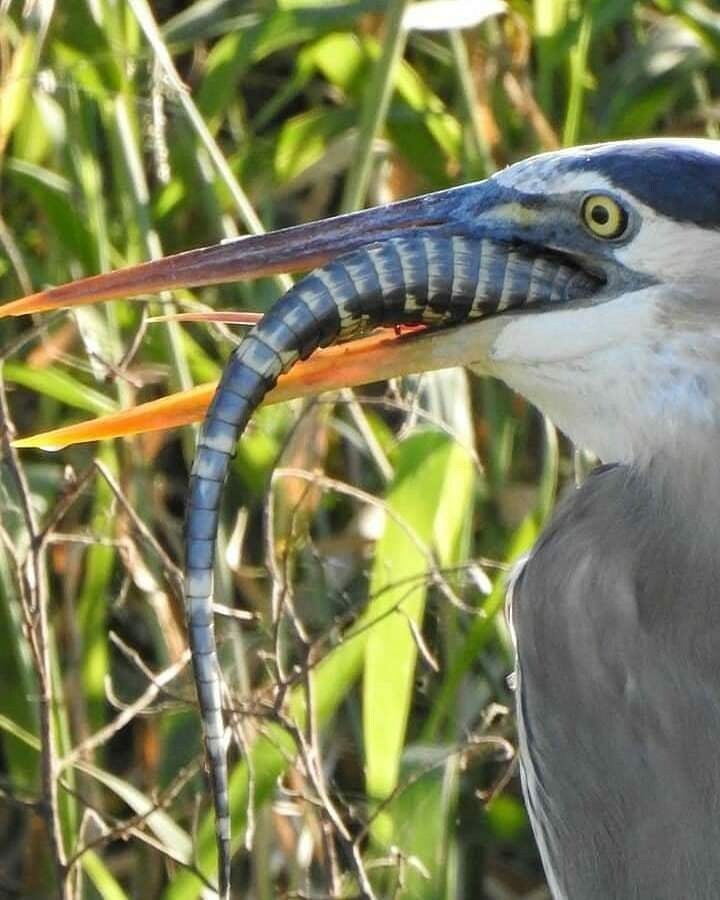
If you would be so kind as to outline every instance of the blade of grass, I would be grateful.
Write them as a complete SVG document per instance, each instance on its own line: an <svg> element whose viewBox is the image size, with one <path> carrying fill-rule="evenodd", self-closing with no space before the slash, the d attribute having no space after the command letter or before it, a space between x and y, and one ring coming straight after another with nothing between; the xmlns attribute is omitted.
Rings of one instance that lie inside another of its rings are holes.
<svg viewBox="0 0 720 900"><path fill-rule="evenodd" d="M537 79L537 92L540 105L546 114L550 114L553 106L553 82L555 71L565 60L559 46L559 38L567 23L569 0L536 0L533 4L534 21L533 26L534 45L538 56Z"/></svg>
<svg viewBox="0 0 720 900"><path fill-rule="evenodd" d="M351 211L363 205L369 185L373 162L372 147L386 117L394 86L395 70L404 53L406 33L401 21L410 0L389 0L384 21L385 31L381 55L375 67L364 99L359 126L359 133L354 157L355 161L348 174L344 187L341 208L345 212Z"/></svg>
<svg viewBox="0 0 720 900"><path fill-rule="evenodd" d="M455 822L459 784L459 762L457 756L451 754L444 764L438 765L427 771L434 757L442 758L447 748L412 747L408 751L407 758L402 767L400 784L408 784L390 804L388 811L396 825L395 841L407 860L402 880L404 896L419 900L436 900L440 897L455 897L459 895L451 887L454 873L451 861L451 839Z"/></svg>
<svg viewBox="0 0 720 900"><path fill-rule="evenodd" d="M94 851L87 851L82 858L82 867L85 874L90 880L102 899L103 900L128 900L127 896L100 857Z"/></svg>
<svg viewBox="0 0 720 900"><path fill-rule="evenodd" d="M190 836L173 821L163 809L158 809L152 800L128 782L97 766L82 760L75 760L72 764L73 768L88 775L102 784L123 801L138 815L143 816L146 823L156 836L167 849L167 855L188 863L192 857L192 842ZM40 749L40 739L7 716L0 714L0 731L10 734L16 739L32 750L39 753Z"/></svg>
<svg viewBox="0 0 720 900"><path fill-rule="evenodd" d="M437 546L440 565L448 565L472 500L473 465L466 452L443 433L425 432L413 436L401 444L393 460L396 472L387 496L387 504L397 518L387 518L384 533L377 546L370 584L371 595L383 598L376 605L377 613L384 618L372 629L366 647L363 692L363 723L366 781L369 796L378 801L384 800L396 787L414 683L418 650L417 635L421 630L428 580L428 556L398 523L410 523L415 536L428 547ZM392 825L386 820L379 820L373 834L387 844L392 838Z"/></svg>
<svg viewBox="0 0 720 900"><path fill-rule="evenodd" d="M179 827L165 811L158 808L152 799L125 780L117 777L103 768L77 759L72 765L75 769L84 773L100 783L125 802L136 815L142 816L145 823L162 845L163 851L170 858L188 864L192 858L192 840L189 834Z"/></svg>
<svg viewBox="0 0 720 900"><path fill-rule="evenodd" d="M7 637L7 648L0 656L0 715L7 717L28 733L36 733L39 727L37 711L32 699L35 692L35 683L29 651L24 636L19 605L16 601L15 588L11 574L11 564L5 546L0 546L0 628ZM37 762L26 754L17 736L8 733L2 741L3 755L7 761L8 771L12 784L21 789L38 789L39 775ZM4 525L7 530L8 511L4 510Z"/></svg>
<svg viewBox="0 0 720 900"><path fill-rule="evenodd" d="M76 615L75 625L80 645L78 664L82 688L83 710L90 730L94 731L105 723L107 703L105 687L110 668L110 652L108 642L108 606L106 602L100 602L98 598L111 598L113 594L113 575L115 571L116 555L113 548L98 542L88 548L85 555L83 575L75 603ZM93 534L114 536L113 527L114 517L110 514L114 497L104 479L96 479L90 520L90 527ZM119 465L112 444L102 444L98 456L111 471L116 472Z"/></svg>
<svg viewBox="0 0 720 900"><path fill-rule="evenodd" d="M146 0L128 0L150 44L164 74L176 95L189 121L231 195L241 218L250 233L259 234L264 232L264 228L253 207L231 170L224 155L207 127L203 118L185 86L180 78L154 17L151 9ZM286 276L276 276L277 282L283 291L292 286L292 280Z"/></svg>
<svg viewBox="0 0 720 900"><path fill-rule="evenodd" d="M36 392L53 398L72 407L100 415L115 411L117 407L114 401L66 373L56 368L35 369L19 361L7 361L4 366L4 376L7 381L30 389Z"/></svg>
<svg viewBox="0 0 720 900"><path fill-rule="evenodd" d="M495 164L488 143L485 138L482 122L479 113L480 106L472 74L468 52L462 32L455 30L449 30L449 37L455 68L468 123L467 131L472 152L469 161L469 176L476 178L486 178L495 170Z"/></svg>
<svg viewBox="0 0 720 900"><path fill-rule="evenodd" d="M575 145L578 141L581 133L584 95L590 77L587 67L587 62L592 33L593 22L592 7L588 6L582 16L577 41L570 51L569 66L569 93L563 131L563 145L567 147Z"/></svg>
<svg viewBox="0 0 720 900"><path fill-rule="evenodd" d="M54 4L48 0L44 0L23 10L23 30L16 33L18 40L13 50L11 61L0 88L0 159L4 154L5 149L13 131L26 110L29 96L40 61ZM0 16L6 16L8 10L4 9Z"/></svg>
<svg viewBox="0 0 720 900"><path fill-rule="evenodd" d="M440 727L447 716L451 716L453 706L457 699L462 680L496 632L496 617L502 614L506 597L506 576L502 575L496 579L492 592L485 600L462 645L447 672L433 704L432 710L422 729L422 740L429 742L436 740ZM538 536L539 530L535 517L531 515L527 517L514 534L509 544L507 562L509 566L520 558L531 548Z"/></svg>

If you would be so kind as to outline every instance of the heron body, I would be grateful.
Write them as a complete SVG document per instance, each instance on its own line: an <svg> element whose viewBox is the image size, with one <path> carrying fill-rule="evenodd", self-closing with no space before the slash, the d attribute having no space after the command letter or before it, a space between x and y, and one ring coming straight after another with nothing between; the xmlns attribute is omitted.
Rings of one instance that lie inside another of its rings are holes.
<svg viewBox="0 0 720 900"><path fill-rule="evenodd" d="M592 449L604 463L559 509L514 582L510 617L517 655L517 699L521 772L529 814L555 900L709 900L720 896L720 559L718 548L720 498L720 141L652 140L614 143L548 154L516 164L483 182L312 225L196 251L15 302L13 313L81 299L238 277L285 268L321 266L280 300L233 353L201 432L191 483L186 542L186 588L189 629L216 807L222 894L228 893L230 848L228 797L219 678L212 627L212 565L222 487L234 444L253 411L279 375L319 346L354 337L378 325L424 323L430 333L388 349L397 372L461 365L497 376L537 405L578 445Z"/></svg>
<svg viewBox="0 0 720 900"><path fill-rule="evenodd" d="M511 612L517 644L517 701L523 783L527 806L555 900L718 898L720 887L720 773L716 750L720 736L720 683L717 660L720 637L720 556L712 523L717 519L720 489L717 473L698 478L694 496L681 496L683 480L627 464L599 469L563 503L518 577L512 592Z"/></svg>

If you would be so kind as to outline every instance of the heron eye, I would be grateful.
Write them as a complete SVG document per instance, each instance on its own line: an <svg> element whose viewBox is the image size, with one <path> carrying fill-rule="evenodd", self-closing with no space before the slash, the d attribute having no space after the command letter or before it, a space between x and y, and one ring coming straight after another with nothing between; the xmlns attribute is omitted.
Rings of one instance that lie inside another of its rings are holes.
<svg viewBox="0 0 720 900"><path fill-rule="evenodd" d="M584 200L582 211L583 222L594 235L606 239L616 239L624 233L628 224L628 214L612 197L604 195L591 195Z"/></svg>

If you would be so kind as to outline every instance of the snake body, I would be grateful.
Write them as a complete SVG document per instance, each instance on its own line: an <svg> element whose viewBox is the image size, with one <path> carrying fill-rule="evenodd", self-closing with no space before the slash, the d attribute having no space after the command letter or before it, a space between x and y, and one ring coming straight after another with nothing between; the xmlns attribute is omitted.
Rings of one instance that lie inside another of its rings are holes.
<svg viewBox="0 0 720 900"><path fill-rule="evenodd" d="M229 896L230 868L230 819L227 766L220 681L213 622L213 569L222 491L236 442L254 412L281 375L318 348L359 337L378 327L425 324L433 328L449 326L538 302L569 302L597 291L598 281L563 258L485 239L418 231L365 246L316 269L291 288L247 335L231 355L202 427L190 480L185 539L185 591L188 628L215 812L222 898Z"/></svg>

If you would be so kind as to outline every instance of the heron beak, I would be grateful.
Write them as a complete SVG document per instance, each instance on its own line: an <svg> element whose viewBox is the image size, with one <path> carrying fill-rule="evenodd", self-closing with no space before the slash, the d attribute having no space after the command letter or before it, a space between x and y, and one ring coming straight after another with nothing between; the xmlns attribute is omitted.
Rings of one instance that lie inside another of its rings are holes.
<svg viewBox="0 0 720 900"><path fill-rule="evenodd" d="M167 290L254 278L282 272L309 270L354 249L420 229L446 235L478 235L500 240L513 239L513 214L500 219L493 211L504 198L503 192L492 179L379 207L261 235L245 237L186 252L47 289L0 306L0 318ZM442 330L380 331L362 340L319 351L282 377L265 402L276 402L328 390L380 381L394 376L465 365L480 371L491 371L491 344L507 320L502 316L469 322ZM17 440L16 446L55 449L72 444L173 427L202 419L215 387L208 385L92 421ZM248 319L248 313L239 313L240 318Z"/></svg>
<svg viewBox="0 0 720 900"><path fill-rule="evenodd" d="M465 186L362 211L259 235L245 236L215 245L188 251L104 274L81 279L35 293L0 306L0 318L41 312L117 298L128 298L169 290L244 280L281 273L305 271L321 265L336 256L372 242L407 233L411 229L449 226L452 217L454 200L462 197L469 189Z"/></svg>

